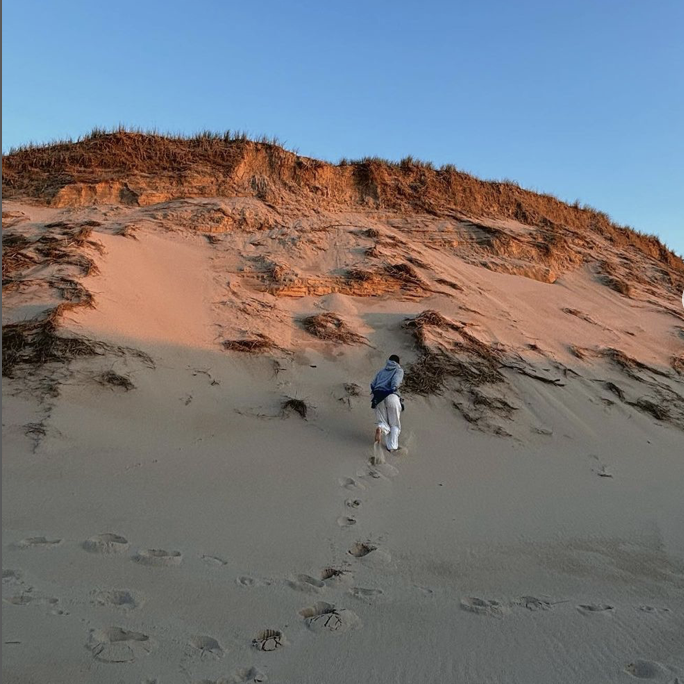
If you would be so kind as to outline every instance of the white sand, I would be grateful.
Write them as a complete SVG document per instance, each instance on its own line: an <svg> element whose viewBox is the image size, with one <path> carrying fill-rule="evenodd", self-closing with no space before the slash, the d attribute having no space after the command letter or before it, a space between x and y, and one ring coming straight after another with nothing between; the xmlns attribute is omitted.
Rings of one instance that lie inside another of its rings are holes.
<svg viewBox="0 0 684 684"><path fill-rule="evenodd" d="M109 356L74 362L57 398L39 404L13 381L3 383L3 666L6 683L267 681L275 683L628 683L636 677L671 683L684 676L684 432L624 404L607 405L596 377L632 387L600 360L574 360L567 345L617 347L644 362L665 367L669 356L681 350L677 319L598 285L586 268L567 273L553 285L486 270L442 255L440 261L467 291L455 300L436 295L421 301L332 295L278 300L276 309L250 320L238 307L251 298L270 304L277 298L252 291L240 272L249 239L235 235L218 247L189 231L166 232L149 224L132 240L112 235L107 226L123 216L102 214L97 236L106 253L96 258L102 274L83 280L95 296L96 308L68 314L67 329L150 353L155 369L132 357ZM408 398L401 441L406 450L372 468L373 417L366 385L391 352L410 362L417 353L401 321L429 307L477 324L478 336L513 346L535 343L580 374L559 387L509 372L519 407L508 438L475 430L452 408L450 397ZM293 323L293 317L328 309L340 313L374 345L343 347L315 340ZM225 352L218 344L251 324L296 352L254 356ZM100 387L91 380L101 368L128 374L137 388L129 392ZM300 263L343 264L349 247L340 239ZM284 395L304 399L315 408L306 420L279 414ZM577 308L602 325L594 325L561 312L562 307ZM358 541L377 548L362 558L349 554ZM45 210L22 207L36 222L55 218ZM363 396L347 398L343 385L352 381L363 387ZM267 629L285 636L263 635L268 652L256 649L251 642ZM23 426L41 421L45 434L34 440ZM326 567L345 572L322 581Z"/></svg>

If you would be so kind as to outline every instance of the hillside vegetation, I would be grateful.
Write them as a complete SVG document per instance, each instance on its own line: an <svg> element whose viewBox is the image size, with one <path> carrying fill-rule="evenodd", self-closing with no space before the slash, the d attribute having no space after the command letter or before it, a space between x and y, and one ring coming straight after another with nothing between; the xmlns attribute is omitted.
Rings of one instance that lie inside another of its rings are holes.
<svg viewBox="0 0 684 684"><path fill-rule="evenodd" d="M251 140L241 133L203 133L193 137L167 136L121 130L110 133L97 130L79 141L18 148L3 157L3 192L5 199L27 197L56 206L72 206L113 201L142 206L184 197L253 196L277 207L295 201L306 206L339 210L360 207L411 214L422 213L434 216L460 218L466 216L512 219L523 224L556 229L570 228L600 235L619 247L632 247L679 272L684 272L684 262L656 238L614 223L607 214L578 204L570 205L551 195L528 191L511 182L483 181L447 165L440 168L409 157L397 163L375 158L341 162L337 165L301 156L280 146L276 140Z"/></svg>

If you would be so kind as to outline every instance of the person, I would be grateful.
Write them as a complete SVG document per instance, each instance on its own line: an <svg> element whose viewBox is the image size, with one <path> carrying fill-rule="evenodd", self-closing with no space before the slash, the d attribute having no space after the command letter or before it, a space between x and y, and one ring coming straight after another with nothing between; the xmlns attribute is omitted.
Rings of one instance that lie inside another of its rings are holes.
<svg viewBox="0 0 684 684"><path fill-rule="evenodd" d="M399 449L398 440L401 430L401 424L400 417L403 406L397 391L403 380L404 372L400 364L400 358L396 355L391 355L384 368L377 373L370 386L372 396L371 407L375 409L376 415L375 443L380 443L385 434L385 446L390 453Z"/></svg>

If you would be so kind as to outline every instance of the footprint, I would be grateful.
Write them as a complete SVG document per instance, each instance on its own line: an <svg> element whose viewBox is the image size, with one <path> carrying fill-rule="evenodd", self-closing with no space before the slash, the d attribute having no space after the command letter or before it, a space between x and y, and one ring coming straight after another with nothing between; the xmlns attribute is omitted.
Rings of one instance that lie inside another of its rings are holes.
<svg viewBox="0 0 684 684"><path fill-rule="evenodd" d="M217 556L209 555L202 555L201 558L202 560L211 565L224 566L229 562Z"/></svg>
<svg viewBox="0 0 684 684"><path fill-rule="evenodd" d="M87 551L92 553L111 554L123 553L128 549L129 543L127 539L120 535L109 533L95 535L82 543L82 548Z"/></svg>
<svg viewBox="0 0 684 684"><path fill-rule="evenodd" d="M288 644L284 634L278 630L267 629L260 632L252 642L252 645L259 650L262 651L271 652Z"/></svg>
<svg viewBox="0 0 684 684"><path fill-rule="evenodd" d="M460 604L462 609L475 614L502 618L504 614L508 612L507 608L495 600L483 599L476 597L469 597L461 600Z"/></svg>
<svg viewBox="0 0 684 684"><path fill-rule="evenodd" d="M155 643L145 634L126 630L119 627L114 626L96 630L91 630L89 640L86 646L92 653L94 658L98 661L112 663L132 662L141 657L148 655L155 648Z"/></svg>
<svg viewBox="0 0 684 684"><path fill-rule="evenodd" d="M637 607L640 611L653 614L664 613L668 613L672 611L669 608L665 607L658 607L647 605L641 605Z"/></svg>
<svg viewBox="0 0 684 684"><path fill-rule="evenodd" d="M366 561L370 561L374 564L382 563L385 564L391 562L391 555L389 551L370 542L357 542L349 551L350 554L355 557Z"/></svg>
<svg viewBox="0 0 684 684"><path fill-rule="evenodd" d="M247 668L239 668L227 677L222 677L216 680L211 680L205 679L201 680L196 684L247 684L251 683L258 684L267 681L267 676L255 667L249 667Z"/></svg>
<svg viewBox="0 0 684 684"><path fill-rule="evenodd" d="M224 654L224 650L215 638L208 636L197 636L190 639L189 642L190 646L197 651L200 657L221 658Z"/></svg>
<svg viewBox="0 0 684 684"><path fill-rule="evenodd" d="M375 465L371 470L370 468L368 474L376 479L387 478L392 478L397 476L399 472L398 469L390 464L384 463Z"/></svg>
<svg viewBox="0 0 684 684"><path fill-rule="evenodd" d="M2 599L4 603L21 606L27 605L35 601L36 597L28 593L23 593L17 595L5 598Z"/></svg>
<svg viewBox="0 0 684 684"><path fill-rule="evenodd" d="M287 584L293 589L307 593L318 593L326 586L324 582L308 575L301 574L296 577L295 580L288 581Z"/></svg>
<svg viewBox="0 0 684 684"><path fill-rule="evenodd" d="M366 485L359 481L352 478L340 478L338 481L341 486L348 490L352 491L356 490L361 491L366 489Z"/></svg>
<svg viewBox="0 0 684 684"><path fill-rule="evenodd" d="M544 610L549 610L554 606L551 602L531 596L522 596L514 602L514 605L526 608L531 611Z"/></svg>
<svg viewBox="0 0 684 684"><path fill-rule="evenodd" d="M308 627L314 631L344 632L361 627L361 621L355 613L347 609L338 608L333 604L322 602L318 602L314 606L300 610L300 614L305 620Z"/></svg>
<svg viewBox="0 0 684 684"><path fill-rule="evenodd" d="M236 583L240 586L247 588L251 588L263 586L269 586L272 584L272 580L256 578L249 576L241 576L236 579Z"/></svg>
<svg viewBox="0 0 684 684"><path fill-rule="evenodd" d="M542 435L549 436L553 435L553 429L545 426L536 426L532 428L532 431L538 434Z"/></svg>
<svg viewBox="0 0 684 684"><path fill-rule="evenodd" d="M610 605L606 604L581 604L576 607L580 613L585 614L606 613L606 614L610 613L614 611L614 607Z"/></svg>
<svg viewBox="0 0 684 684"><path fill-rule="evenodd" d="M337 524L341 527L349 527L354 525L358 522L354 517L350 516L342 516L337 519Z"/></svg>
<svg viewBox="0 0 684 684"><path fill-rule="evenodd" d="M252 588L258 585L258 581L254 578L247 576L241 576L236 579L237 584L243 587Z"/></svg>
<svg viewBox="0 0 684 684"><path fill-rule="evenodd" d="M613 478L613 474L607 469L605 465L602 465L600 469L595 471L597 475L597 476L605 478Z"/></svg>
<svg viewBox="0 0 684 684"><path fill-rule="evenodd" d="M366 556L376 551L377 551L378 547L368 542L357 542L349 549L348 553L357 558L361 558Z"/></svg>
<svg viewBox="0 0 684 684"><path fill-rule="evenodd" d="M348 553L368 565L378 566L390 563L391 557L390 552L367 540L366 542L357 542L349 549Z"/></svg>
<svg viewBox="0 0 684 684"><path fill-rule="evenodd" d="M2 599L4 603L19 606L25 606L30 604L46 606L51 609L50 613L57 614L66 614L65 612L56 608L59 603L59 599L52 597L39 595L31 593L32 589L30 587L29 590L20 594Z"/></svg>
<svg viewBox="0 0 684 684"><path fill-rule="evenodd" d="M17 545L20 548L43 548L55 546L61 544L62 540L58 539L50 540L43 536L38 537L31 537L20 540Z"/></svg>
<svg viewBox="0 0 684 684"><path fill-rule="evenodd" d="M93 593L93 602L98 605L123 609L126 610L132 610L140 607L143 603L142 599L138 597L129 591L125 590L104 590Z"/></svg>
<svg viewBox="0 0 684 684"><path fill-rule="evenodd" d="M267 676L255 667L250 667L248 668L242 668L235 671L231 676L224 680L219 680L218 684L236 684L253 683L258 684L267 681Z"/></svg>
<svg viewBox="0 0 684 684"><path fill-rule="evenodd" d="M636 678L647 679L655 679L660 677L667 673L663 666L656 662L644 660L636 660L625 667L625 671L632 676Z"/></svg>
<svg viewBox="0 0 684 684"><path fill-rule="evenodd" d="M349 508L353 509L357 509L361 507L362 503L362 501L358 499L349 499L345 500L345 505Z"/></svg>
<svg viewBox="0 0 684 684"><path fill-rule="evenodd" d="M412 585L420 592L425 596L431 596L435 593L432 589L425 587L417 585Z"/></svg>
<svg viewBox="0 0 684 684"><path fill-rule="evenodd" d="M141 551L133 557L133 560L143 565L160 566L178 566L182 561L182 556L181 552L175 551L168 551L161 549L149 549Z"/></svg>
<svg viewBox="0 0 684 684"><path fill-rule="evenodd" d="M348 582L351 578L352 573L350 571L332 567L328 567L321 571L321 580L328 585L333 585L342 584Z"/></svg>
<svg viewBox="0 0 684 684"><path fill-rule="evenodd" d="M369 603L377 599L385 593L380 589L369 589L365 588L355 587L349 590L349 594L355 598Z"/></svg>
<svg viewBox="0 0 684 684"><path fill-rule="evenodd" d="M23 584L22 579L23 575L21 571L9 569L2 569L2 581L4 585Z"/></svg>

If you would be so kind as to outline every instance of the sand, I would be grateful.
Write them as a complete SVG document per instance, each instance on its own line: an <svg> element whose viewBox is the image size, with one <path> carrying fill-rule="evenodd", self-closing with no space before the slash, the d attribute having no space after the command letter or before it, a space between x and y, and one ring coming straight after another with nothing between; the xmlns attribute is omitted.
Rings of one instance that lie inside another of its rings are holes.
<svg viewBox="0 0 684 684"><path fill-rule="evenodd" d="M3 382L3 669L6 682L136 682L411 683L449 682L606 684L645 679L662 682L684 681L684 434L676 422L660 421L606 391L608 380L641 397L645 387L599 357L577 359L569 348L613 348L662 370L681 349L681 320L645 300L631 300L601 285L586 266L564 272L554 284L493 271L435 251L434 262L467 290L456 298L437 293L417 298L386 294L373 298L337 292L299 297L281 297L257 288L249 270L254 234L225 233L217 245L186 226L150 220L150 208L48 209L12 202L5 209L24 212L26 234L52 220L97 217L94 236L103 253L89 249L101 272L79 280L94 294L96 306L67 312L63 330L146 352L154 365L136 356L107 354L59 366L59 395L38 397L21 377ZM407 396L399 454L380 456L372 443L374 427L366 386L391 352L408 364L419 354L403 320L433 308L454 320L467 320L478 339L520 350L531 343L545 350L521 355L549 383L507 368L505 395L516 407L514 420L491 418L509 437L467 420L452 404L455 395ZM298 270L315 274L347 266L355 215L346 215L321 249L299 253ZM369 343L345 346L314 339L297 323L303 316L333 310ZM269 335L281 348L255 355L226 351L220 344L256 331ZM93 381L107 370L128 377L135 387L129 391ZM284 239L265 246L274 261L295 261ZM286 398L303 399L309 407L306 419L280 408ZM14 321L39 305L26 295L8 315ZM132 240L115 234L127 221L141 226ZM684 383L672 372L664 382L682 392ZM580 311L593 322L563 312L563 307ZM344 387L351 382L362 388L358 397Z"/></svg>

